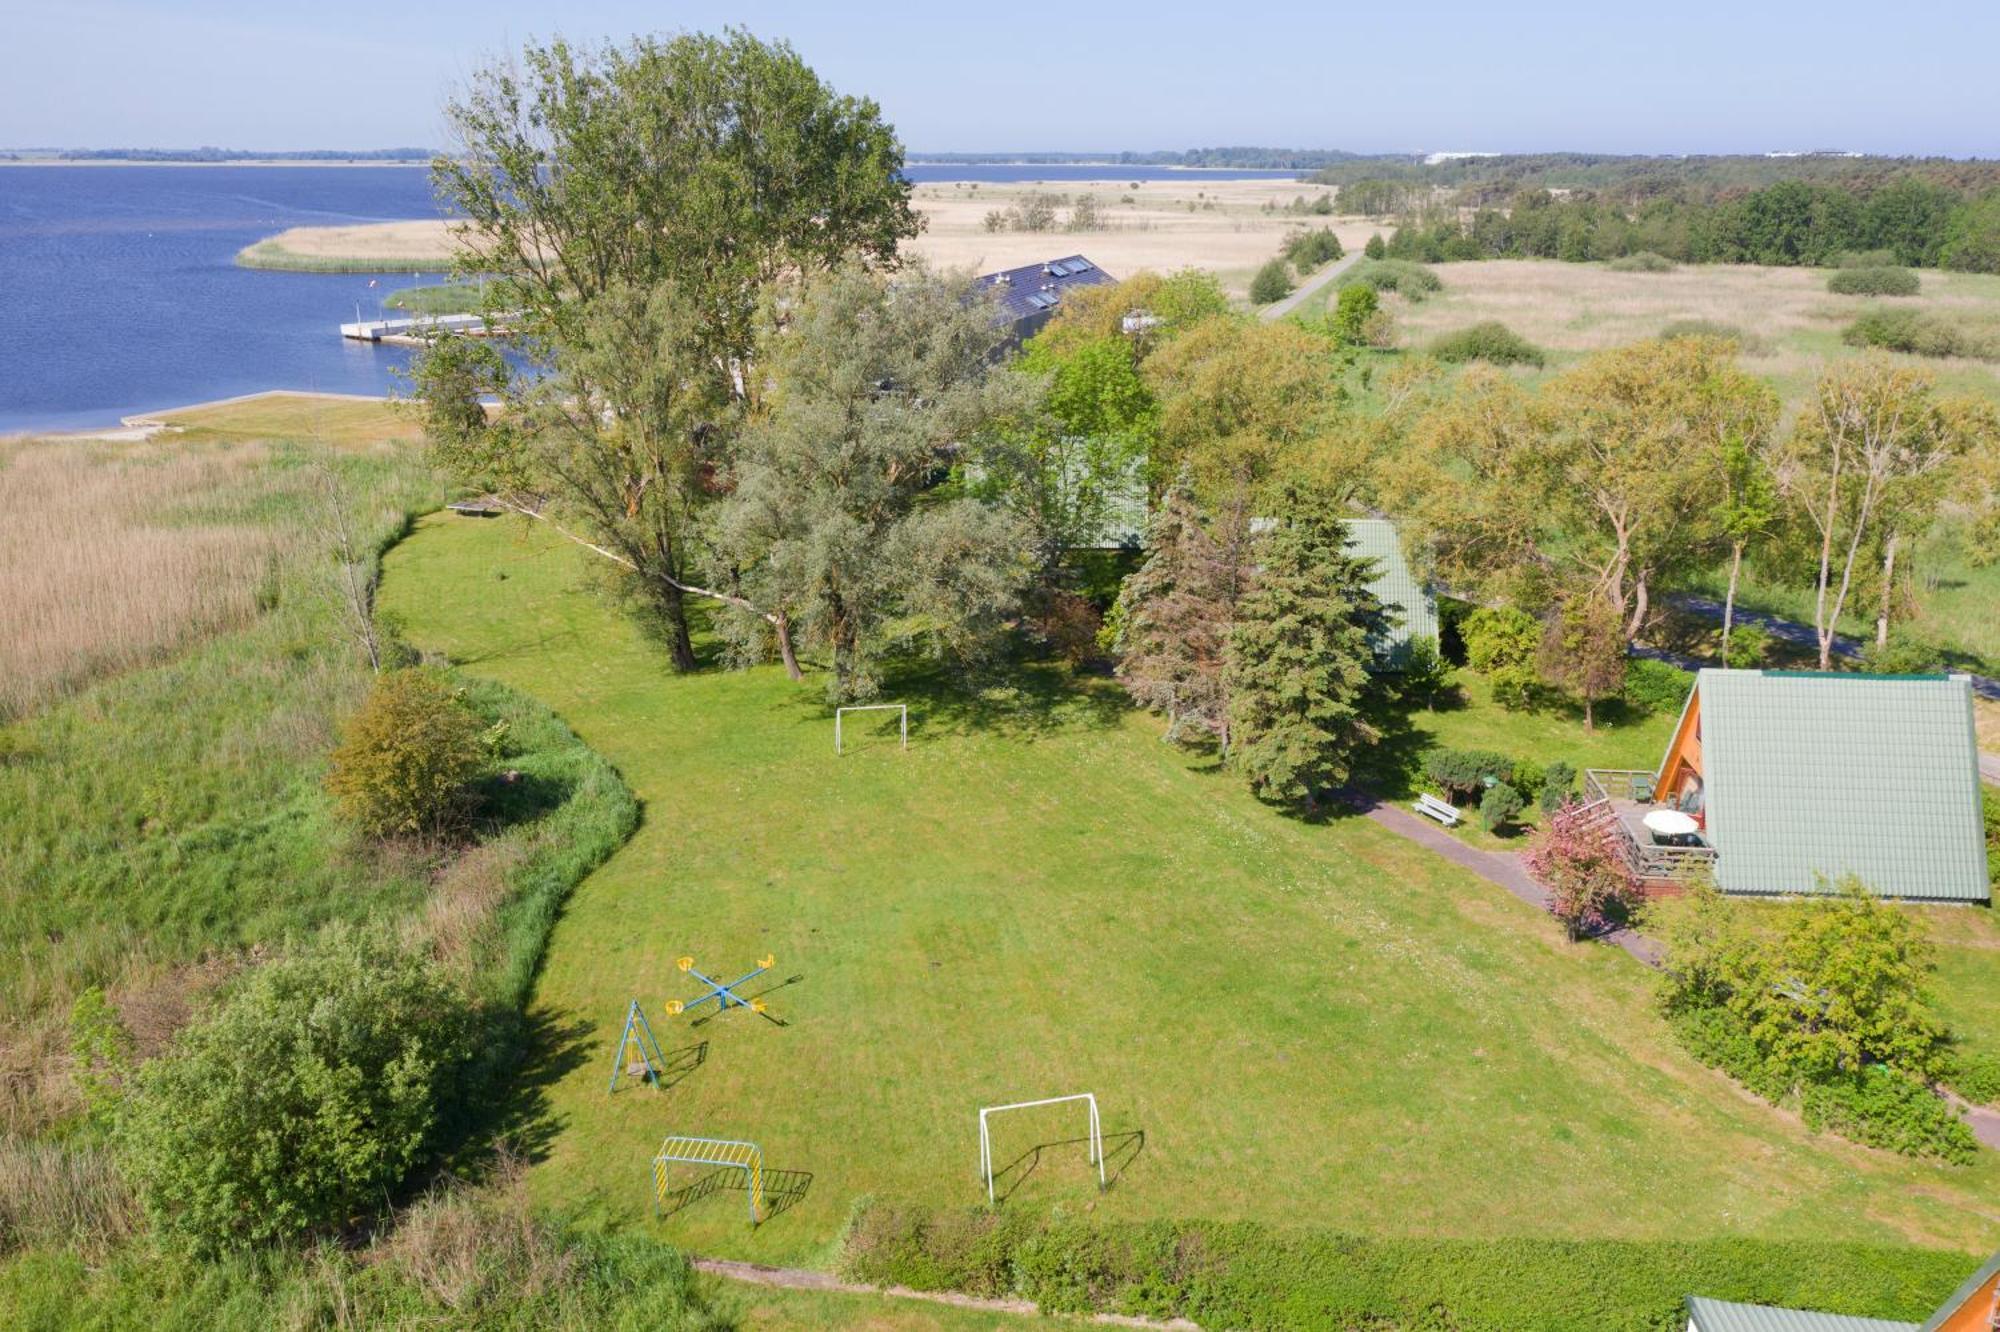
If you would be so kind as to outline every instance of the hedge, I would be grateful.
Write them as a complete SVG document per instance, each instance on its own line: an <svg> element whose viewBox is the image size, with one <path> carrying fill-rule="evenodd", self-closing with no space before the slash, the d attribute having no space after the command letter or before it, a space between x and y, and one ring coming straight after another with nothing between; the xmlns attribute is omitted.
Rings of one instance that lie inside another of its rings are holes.
<svg viewBox="0 0 2000 1332"><path fill-rule="evenodd" d="M1680 1332L1687 1294L1908 1321L1924 1319L1978 1264L1959 1253L1904 1247L1723 1238L1694 1241L1366 1238L1319 1230L1282 1230L1254 1222L1175 1221L1095 1223L1059 1212L945 1210L870 1202L853 1219L844 1247L841 1267L850 1278L870 1283L1031 1299L1046 1313L1100 1312L1192 1320L1204 1327L1243 1329L1406 1329L1410 1332Z"/></svg>

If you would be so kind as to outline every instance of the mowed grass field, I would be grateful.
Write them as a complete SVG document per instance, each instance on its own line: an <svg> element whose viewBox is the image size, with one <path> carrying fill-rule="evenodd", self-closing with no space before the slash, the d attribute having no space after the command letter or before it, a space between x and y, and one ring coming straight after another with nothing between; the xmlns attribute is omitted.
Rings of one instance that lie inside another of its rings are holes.
<svg viewBox="0 0 2000 1332"><path fill-rule="evenodd" d="M643 635L588 591L598 577L574 550L520 522L432 517L389 554L383 600L421 644L542 698L617 766L646 807L635 839L577 890L554 935L535 1003L550 1029L545 1156L530 1178L538 1197L609 1224L640 1226L702 1254L825 1265L858 1196L976 1203L979 1105L1087 1090L1100 1097L1115 1186L1100 1196L1082 1157L1080 1114L1036 1112L998 1122L995 1149L1015 1205L1060 1205L1122 1217L1250 1217L1384 1234L1681 1237L1724 1233L1901 1241L1983 1250L2000 1224L2000 1164L1941 1169L1816 1136L1681 1055L1652 1010L1648 974L1616 949L1566 944L1543 916L1364 819L1296 823L1250 800L1237 780L1159 743L1156 723L1125 708L1113 689L1030 672L1021 687L968 695L914 685L911 749L900 753L888 725L859 725L839 760L818 681L794 686L774 669L673 678ZM719 1189L659 1223L648 1218L648 1158L668 1132L757 1140L786 1205L752 1231L739 1192ZM769 1020L740 1011L699 1024L664 1015L664 1000L693 994L674 958L732 977L770 950ZM637 995L680 1069L670 1090L605 1089L622 1016Z"/></svg>

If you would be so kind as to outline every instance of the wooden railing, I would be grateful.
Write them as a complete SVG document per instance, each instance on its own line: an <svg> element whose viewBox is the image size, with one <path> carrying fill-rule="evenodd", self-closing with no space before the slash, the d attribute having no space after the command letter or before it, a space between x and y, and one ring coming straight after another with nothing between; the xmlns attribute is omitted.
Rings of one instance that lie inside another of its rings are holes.
<svg viewBox="0 0 2000 1332"><path fill-rule="evenodd" d="M1651 805L1658 775L1651 771L1610 769L1586 769L1582 776L1587 800L1619 800Z"/></svg>
<svg viewBox="0 0 2000 1332"><path fill-rule="evenodd" d="M1711 873L1718 852L1711 846L1661 846L1631 826L1617 807L1622 804L1643 809L1655 806L1656 773L1636 770L1589 769L1582 775L1587 807L1601 811L1601 816L1615 826L1619 843L1632 870L1643 883L1687 883Z"/></svg>

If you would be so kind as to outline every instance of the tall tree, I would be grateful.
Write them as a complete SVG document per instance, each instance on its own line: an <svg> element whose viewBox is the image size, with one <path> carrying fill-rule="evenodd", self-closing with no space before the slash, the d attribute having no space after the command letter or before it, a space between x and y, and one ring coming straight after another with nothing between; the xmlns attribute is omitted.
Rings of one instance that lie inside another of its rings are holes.
<svg viewBox="0 0 2000 1332"><path fill-rule="evenodd" d="M767 333L759 351L761 372L770 378L769 397L743 432L717 528L720 551L747 603L783 618L806 647L831 656L830 694L842 701L872 694L882 651L901 642L961 660L976 656L997 632L1035 563L1027 524L998 506L950 494L936 484L953 458L1019 428L1039 410L1040 381L995 366L1001 332L967 280L908 269L895 282L855 264L798 284L784 294L786 324Z"/></svg>
<svg viewBox="0 0 2000 1332"><path fill-rule="evenodd" d="M1597 700L1616 694L1623 685L1626 657L1621 615L1597 589L1578 591L1559 600L1546 622L1536 664L1542 678L1575 697L1583 707L1586 732L1594 731L1594 707Z"/></svg>
<svg viewBox="0 0 2000 1332"><path fill-rule="evenodd" d="M1313 810L1324 795L1347 781L1355 753L1378 735L1361 711L1374 659L1370 641L1386 624L1385 610L1371 588L1375 561L1348 553L1349 533L1337 499L1327 491L1292 483L1281 491L1272 524L1256 542L1257 570L1253 584L1240 601L1228 648L1225 678L1235 758L1259 796Z"/></svg>
<svg viewBox="0 0 2000 1332"><path fill-rule="evenodd" d="M493 275L488 300L511 315L524 355L596 414L575 414L554 440L536 440L528 429L502 432L481 446L502 501L537 517L573 517L579 541L619 552L663 623L676 669L695 665L683 601L697 586L703 546L701 524L732 412L756 394L762 379L749 371L763 288L783 276L824 271L850 255L892 263L899 242L917 231L900 145L873 102L833 93L792 50L733 29L722 36L687 34L585 50L559 40L480 70L446 111L457 145L432 163L433 182L445 207L461 219L462 267ZM651 312L653 364L640 385L597 383L612 309L646 310L663 298L677 308ZM643 529L642 542L605 526L608 494L620 497L617 529Z"/></svg>
<svg viewBox="0 0 2000 1332"><path fill-rule="evenodd" d="M1818 536L1814 615L1821 669L1829 669L1838 625L1856 583L1861 555L1874 542L1882 552L1882 602L1877 639L1886 642L1889 598L1899 544L1934 520L1952 473L1962 468L1969 477L1978 474L1997 444L1994 414L1981 404L1937 398L1929 373L1896 365L1885 356L1873 355L1830 367L1819 379L1813 402L1795 424L1778 462L1780 485Z"/></svg>
<svg viewBox="0 0 2000 1332"><path fill-rule="evenodd" d="M1721 489L1712 515L1721 537L1728 544L1730 565L1725 599L1720 650L1720 661L1726 665L1744 556L1753 544L1768 537L1781 516L1781 505L1770 463L1768 433L1754 438L1739 433L1730 435L1724 445L1719 476Z"/></svg>
<svg viewBox="0 0 2000 1332"><path fill-rule="evenodd" d="M1530 395L1494 371L1468 372L1459 392L1423 416L1388 483L1392 496L1449 581L1467 590L1535 605L1581 580L1618 610L1626 642L1638 635L1648 618L1652 591L1658 580L1703 555L1701 523L1715 496L1726 441L1767 431L1777 408L1771 389L1735 366L1736 345L1725 339L1681 338L1646 342L1596 354Z"/></svg>
<svg viewBox="0 0 2000 1332"><path fill-rule="evenodd" d="M1145 562L1123 582L1116 619L1120 627L1116 646L1119 679L1137 704L1166 716L1165 741L1180 741L1192 729L1214 735L1227 756L1230 739L1223 661L1238 601L1250 577L1247 514L1243 503L1225 508L1212 533L1197 506L1190 476L1184 468L1164 493L1148 524Z"/></svg>

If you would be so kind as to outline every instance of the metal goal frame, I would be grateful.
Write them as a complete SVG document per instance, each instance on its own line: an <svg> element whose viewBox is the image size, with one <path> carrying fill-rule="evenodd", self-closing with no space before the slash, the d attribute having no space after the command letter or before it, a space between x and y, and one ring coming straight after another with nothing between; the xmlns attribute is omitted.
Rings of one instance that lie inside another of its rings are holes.
<svg viewBox="0 0 2000 1332"><path fill-rule="evenodd" d="M881 704L841 706L836 708L835 745L837 755L843 754L843 736L842 723L845 712L852 711L894 710L900 712L900 743L902 749L908 750L908 714L907 703L886 703Z"/></svg>
<svg viewBox="0 0 2000 1332"><path fill-rule="evenodd" d="M980 1108L979 1113L980 1164L988 1195L989 1207L995 1203L995 1194L989 1116L1005 1112L1080 1101L1086 1103L1088 1116L1088 1149L1090 1162L1097 1167L1100 1189L1106 1187L1105 1164L1099 1110L1095 1095L1088 1092Z"/></svg>

